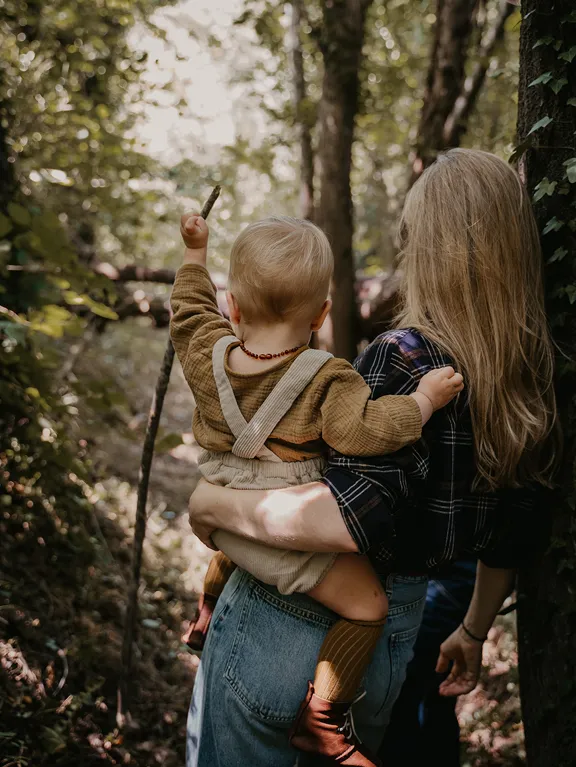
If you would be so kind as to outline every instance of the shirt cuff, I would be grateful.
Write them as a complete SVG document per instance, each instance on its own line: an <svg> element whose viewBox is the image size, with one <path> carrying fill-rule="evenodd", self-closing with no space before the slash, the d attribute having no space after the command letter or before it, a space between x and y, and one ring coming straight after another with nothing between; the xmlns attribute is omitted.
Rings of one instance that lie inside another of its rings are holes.
<svg viewBox="0 0 576 767"><path fill-rule="evenodd" d="M336 468L329 468L321 481L329 488L338 504L342 517L351 536L355 542L359 553L364 555L373 547L386 540L390 542L394 534L394 527L390 510L381 492L368 480L356 474Z"/></svg>
<svg viewBox="0 0 576 767"><path fill-rule="evenodd" d="M404 435L408 438L410 443L414 443L420 439L422 435L422 414L419 405L414 397L407 395L395 395L400 399L405 401L410 405L406 409L404 417L398 418L398 422L399 428Z"/></svg>
<svg viewBox="0 0 576 767"><path fill-rule="evenodd" d="M208 277L211 283L212 282L209 271L206 266L200 264L194 263L183 263L178 269L175 276L188 273L199 272Z"/></svg>

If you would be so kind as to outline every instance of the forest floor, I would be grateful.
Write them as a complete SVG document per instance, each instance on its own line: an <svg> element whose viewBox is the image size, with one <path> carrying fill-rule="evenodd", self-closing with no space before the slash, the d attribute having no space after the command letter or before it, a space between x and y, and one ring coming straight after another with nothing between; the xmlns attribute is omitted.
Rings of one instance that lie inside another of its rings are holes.
<svg viewBox="0 0 576 767"><path fill-rule="evenodd" d="M16 529L7 522L0 531L0 680L8 693L0 703L0 766L5 767L71 767L100 764L128 764L142 767L183 765L186 713L198 659L181 644L179 635L193 611L210 552L191 535L187 521L187 500L197 481L196 448L191 435L192 399L178 364L174 369L163 413L160 442L168 448L156 455L152 470L138 643L133 679L131 719L121 730L116 720L118 676L140 454L147 413L167 334L137 322L112 325L82 357L77 374L84 376L96 371L105 407L95 399L93 410L79 414L78 433L87 440L94 484L86 488L88 512L79 510L77 524L66 524L67 536L52 519L34 528ZM459 701L464 767L516 766L523 765L523 736L519 705L514 620L507 615L492 631L487 643L482 682L477 691Z"/></svg>

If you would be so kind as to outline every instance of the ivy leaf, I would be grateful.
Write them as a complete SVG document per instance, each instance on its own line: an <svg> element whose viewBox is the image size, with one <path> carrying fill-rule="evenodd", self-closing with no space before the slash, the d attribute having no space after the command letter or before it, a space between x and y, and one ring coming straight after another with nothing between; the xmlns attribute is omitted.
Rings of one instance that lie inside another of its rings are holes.
<svg viewBox="0 0 576 767"><path fill-rule="evenodd" d="M8 214L15 223L22 227L30 227L32 219L29 211L24 207L16 203L12 202L8 204L7 209Z"/></svg>
<svg viewBox="0 0 576 767"><path fill-rule="evenodd" d="M554 38L551 36L545 36L545 37L538 39L534 45L533 44L533 49L535 49L543 45L549 45L554 42Z"/></svg>
<svg viewBox="0 0 576 767"><path fill-rule="evenodd" d="M554 192L557 185L557 181L550 181L546 176L535 188L534 200L537 201L541 200L545 195L551 196Z"/></svg>
<svg viewBox="0 0 576 767"><path fill-rule="evenodd" d="M556 261L560 261L568 254L568 250L562 247L559 248L558 247L548 260L548 264L552 263Z"/></svg>
<svg viewBox="0 0 576 767"><path fill-rule="evenodd" d="M570 63L571 63L576 56L576 45L570 48L569 50L562 53L557 57Z"/></svg>
<svg viewBox="0 0 576 767"><path fill-rule="evenodd" d="M4 238L13 228L10 219L6 216L0 213L0 239Z"/></svg>
<svg viewBox="0 0 576 767"><path fill-rule="evenodd" d="M536 122L531 128L528 134L528 136L542 128L547 127L553 120L549 116L545 116Z"/></svg>
<svg viewBox="0 0 576 767"><path fill-rule="evenodd" d="M566 168L566 175L570 183L576 183L576 157L573 157L563 163Z"/></svg>
<svg viewBox="0 0 576 767"><path fill-rule="evenodd" d="M543 231L543 234L547 234L553 231L558 231L564 226L564 222L559 220L555 217L554 217L548 221Z"/></svg>
<svg viewBox="0 0 576 767"><path fill-rule="evenodd" d="M570 304L573 305L576 301L576 285L568 285L565 290L566 294L568 297Z"/></svg>
<svg viewBox="0 0 576 767"><path fill-rule="evenodd" d="M551 89L557 94L561 91L564 86L568 84L567 78L559 78L550 84Z"/></svg>
<svg viewBox="0 0 576 767"><path fill-rule="evenodd" d="M553 79L553 75L551 71L549 71L544 73L530 83L528 87L532 87L541 84L546 84Z"/></svg>
<svg viewBox="0 0 576 767"><path fill-rule="evenodd" d="M572 97L567 100L567 103L568 105L576 107L576 98Z"/></svg>

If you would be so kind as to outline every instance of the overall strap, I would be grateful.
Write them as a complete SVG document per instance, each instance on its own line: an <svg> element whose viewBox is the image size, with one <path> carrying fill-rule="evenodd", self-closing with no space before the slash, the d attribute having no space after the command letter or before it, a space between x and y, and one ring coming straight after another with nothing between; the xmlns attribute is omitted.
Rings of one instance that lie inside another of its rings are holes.
<svg viewBox="0 0 576 767"><path fill-rule="evenodd" d="M214 346L212 356L214 377L219 396L221 408L225 419L232 433L237 440L249 426L240 410L236 398L225 369L225 357L228 347L239 340L234 336L226 336L219 339ZM282 460L264 445L258 454L259 459L277 462Z"/></svg>
<svg viewBox="0 0 576 767"><path fill-rule="evenodd" d="M238 437L232 451L237 456L250 459L257 457L264 458L263 451L271 452L265 446L266 441L278 423L290 409L298 397L320 370L333 355L322 350L307 349L298 356L260 407L250 422Z"/></svg>
<svg viewBox="0 0 576 767"><path fill-rule="evenodd" d="M237 440L248 424L241 412L227 374L225 370L225 356L228 348L232 343L239 342L235 336L230 335L221 338L215 343L212 354L213 370L214 377L219 396L221 408L225 419L233 435Z"/></svg>

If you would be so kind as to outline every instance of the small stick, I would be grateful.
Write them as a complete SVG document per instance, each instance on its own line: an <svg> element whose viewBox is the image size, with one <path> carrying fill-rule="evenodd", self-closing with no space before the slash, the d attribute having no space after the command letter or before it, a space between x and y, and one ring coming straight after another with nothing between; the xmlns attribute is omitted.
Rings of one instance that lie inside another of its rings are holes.
<svg viewBox="0 0 576 767"><path fill-rule="evenodd" d="M149 413L140 466L138 487L136 516L133 545L131 579L129 587L121 660L121 674L118 692L117 725L123 726L129 704L129 683L132 666L133 649L138 611L138 594L140 583L143 548L147 521L146 509L150 475L155 443L165 396L169 382L175 354L170 338L168 338L166 348ZM206 220L220 193L220 186L215 186L202 210L201 215Z"/></svg>

